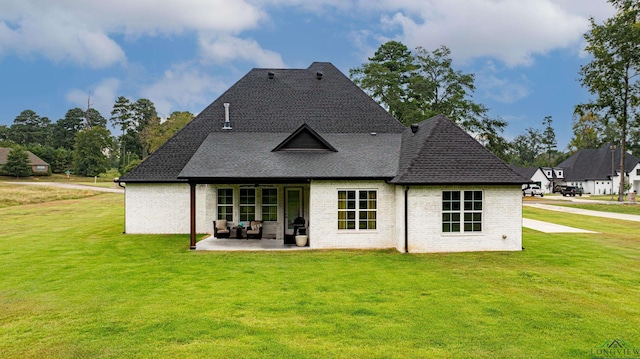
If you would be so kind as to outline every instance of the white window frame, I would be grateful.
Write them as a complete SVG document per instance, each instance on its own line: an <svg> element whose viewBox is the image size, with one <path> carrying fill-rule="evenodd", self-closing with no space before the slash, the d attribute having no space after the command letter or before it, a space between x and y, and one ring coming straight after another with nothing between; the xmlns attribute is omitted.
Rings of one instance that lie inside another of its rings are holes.
<svg viewBox="0 0 640 359"><path fill-rule="evenodd" d="M234 205L233 196L233 188L218 188L217 191L217 197L216 195L217 203L217 219L225 219L228 221L232 222L233 220L233 209ZM231 195L231 203L226 203L226 202L222 204L220 202L220 197L221 199L220 192L223 191L230 191ZM230 209L230 211L225 211L226 216L223 218L221 217L222 213L220 210L222 206L223 207Z"/></svg>
<svg viewBox="0 0 640 359"><path fill-rule="evenodd" d="M256 188L252 187L251 188L247 187L241 187L239 190L239 221L243 222L247 222L256 220ZM243 195L243 191L253 191L253 203L242 203L245 199ZM251 218L250 212L244 212L243 209L248 209L253 208L253 218Z"/></svg>
<svg viewBox="0 0 640 359"><path fill-rule="evenodd" d="M261 193L262 219L264 221L270 221L277 222L278 218L278 188L267 187L261 189ZM264 199L265 191L275 191L275 197L276 201L275 204L267 203L266 205ZM271 212L269 211L265 211L265 208L275 208L275 219L265 219L265 213Z"/></svg>
<svg viewBox="0 0 640 359"><path fill-rule="evenodd" d="M337 229L340 231L376 231L378 227L377 215L378 201L378 189L339 189L337 193L338 195L338 212ZM354 194L353 198L349 197L350 192ZM344 198L341 198L341 193L344 193ZM354 228L349 228L352 222ZM364 194L366 198L360 198ZM373 193L373 198L369 197ZM370 208L372 203L374 208Z"/></svg>
<svg viewBox="0 0 640 359"><path fill-rule="evenodd" d="M442 193L442 205L441 230L443 234L479 234L483 232L483 213L484 191L480 190L444 190ZM470 194L471 198L466 197ZM475 197L479 194L480 198Z"/></svg>

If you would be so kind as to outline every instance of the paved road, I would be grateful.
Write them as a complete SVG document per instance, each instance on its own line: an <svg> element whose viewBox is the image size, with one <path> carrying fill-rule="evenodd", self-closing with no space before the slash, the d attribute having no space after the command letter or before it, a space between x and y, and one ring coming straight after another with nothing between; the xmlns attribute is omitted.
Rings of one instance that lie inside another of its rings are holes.
<svg viewBox="0 0 640 359"><path fill-rule="evenodd" d="M86 185L66 183L52 182L4 182L6 183L20 185L26 185L49 186L74 189L87 190L97 191L101 192L120 193L124 193L124 189L120 188L115 188L97 187Z"/></svg>

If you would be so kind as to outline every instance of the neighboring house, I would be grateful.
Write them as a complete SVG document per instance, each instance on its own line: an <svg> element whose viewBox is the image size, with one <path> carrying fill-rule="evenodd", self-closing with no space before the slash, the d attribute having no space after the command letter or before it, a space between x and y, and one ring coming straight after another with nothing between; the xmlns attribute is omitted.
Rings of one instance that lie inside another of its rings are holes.
<svg viewBox="0 0 640 359"><path fill-rule="evenodd" d="M33 174L38 175L38 174L45 175L49 174L49 164L31 152L29 151L24 151L28 154L29 162L31 166ZM0 148L0 172L3 166L7 163L7 159L10 152L12 148Z"/></svg>
<svg viewBox="0 0 640 359"><path fill-rule="evenodd" d="M526 181L449 119L441 115L406 128L361 90L330 63L313 63L308 69L253 69L204 110L164 145L120 180L126 183L126 233L190 233L191 249L195 248L196 233L213 233L213 220L223 219L234 225L256 219L264 221L263 238L290 239L294 229L293 222L298 216L305 219L310 248L396 248L400 251L428 252L504 250L513 251L522 249L522 219L521 186Z"/></svg>
<svg viewBox="0 0 640 359"><path fill-rule="evenodd" d="M548 193L552 193L555 186L559 185L564 183L564 172L563 168L557 167L541 167L542 171L547 178L549 182L546 189Z"/></svg>
<svg viewBox="0 0 640 359"><path fill-rule="evenodd" d="M628 177L629 182L631 186L630 190L628 191L633 192L640 192L640 162L638 162L634 168L629 172ZM618 180L619 182L619 177Z"/></svg>
<svg viewBox="0 0 640 359"><path fill-rule="evenodd" d="M534 183L540 187L544 194L551 193L552 191L552 183L551 181L543 169L539 167L528 167L524 168L513 165L509 165L511 169L512 169L523 177L530 180L531 183ZM522 188L524 189L528 187L529 183L523 184ZM552 175L551 173L548 174Z"/></svg>
<svg viewBox="0 0 640 359"><path fill-rule="evenodd" d="M580 150L557 166L564 169L565 174L564 182L568 185L582 187L585 193L598 194L605 194L618 193L620 177L619 175L620 165L620 150L617 146L613 151L610 144L606 144L598 149L584 149ZM634 171L638 169L638 164L640 160L627 152L625 155L625 176L634 175L630 179L629 183L633 186L631 191L640 189L640 179Z"/></svg>

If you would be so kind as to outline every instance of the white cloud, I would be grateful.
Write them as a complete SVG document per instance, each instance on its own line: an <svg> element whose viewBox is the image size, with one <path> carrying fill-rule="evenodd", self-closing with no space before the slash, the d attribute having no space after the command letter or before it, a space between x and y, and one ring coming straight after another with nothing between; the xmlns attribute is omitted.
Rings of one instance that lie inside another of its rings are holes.
<svg viewBox="0 0 640 359"><path fill-rule="evenodd" d="M85 109L87 108L87 101L90 100L91 107L97 110L108 120L119 90L121 86L121 82L119 80L112 78L108 78L93 86L88 90L73 89L68 92L65 97L69 102L80 108Z"/></svg>
<svg viewBox="0 0 640 359"><path fill-rule="evenodd" d="M504 103L513 103L530 95L529 82L526 78L522 77L516 82L511 79L501 78L497 76L493 75L480 74L477 78L477 88L482 90L482 95L493 100Z"/></svg>
<svg viewBox="0 0 640 359"><path fill-rule="evenodd" d="M278 53L268 50L263 49L258 42L252 39L244 39L233 36L208 37L201 37L200 42L201 54L205 62L223 63L238 60L243 60L252 62L261 67L266 67L281 68L285 66L281 57Z"/></svg>
<svg viewBox="0 0 640 359"><path fill-rule="evenodd" d="M453 56L460 61L480 57L488 57L497 58L509 66L530 65L533 60L533 55L546 53L554 49L575 46L588 26L588 21L583 17L569 13L549 0L450 0L448 1L426 1L418 14L414 7L412 13L399 11L391 17L383 17L384 22L398 25L402 30L402 40L410 47L422 46L428 49L433 49L443 44L452 49Z"/></svg>
<svg viewBox="0 0 640 359"><path fill-rule="evenodd" d="M162 117L168 117L173 111L180 110L186 110L195 108L199 109L204 105L209 104L214 97L229 86L221 81L202 73L198 70L191 67L186 64L181 64L173 67L165 72L162 78L156 82L143 88L140 92L141 96L150 100L155 104L158 114Z"/></svg>
<svg viewBox="0 0 640 359"><path fill-rule="evenodd" d="M51 60L78 63L85 66L99 68L123 62L127 59L123 50L113 37L118 34L133 38L144 35L173 34L191 31L201 34L218 34L237 33L255 27L266 15L256 6L242 0L134 0L90 0L76 1L22 0L0 2L0 54L5 55L14 52L21 55L41 55Z"/></svg>

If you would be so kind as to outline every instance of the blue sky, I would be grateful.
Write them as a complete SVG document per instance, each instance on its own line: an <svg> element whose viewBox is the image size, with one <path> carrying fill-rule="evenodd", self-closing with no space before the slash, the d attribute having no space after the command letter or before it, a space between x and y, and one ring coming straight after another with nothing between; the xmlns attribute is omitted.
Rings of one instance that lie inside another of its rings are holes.
<svg viewBox="0 0 640 359"><path fill-rule="evenodd" d="M605 0L229 0L22 0L0 2L0 124L10 125L22 110L31 109L55 122L73 107L86 108L89 94L92 106L108 119L115 99L121 95L132 99L147 98L154 102L160 115L167 116L174 111L190 111L197 114L253 67L305 68L315 61L330 61L345 73L366 61L381 44L389 40L399 40L412 49L420 45L430 51L444 44L451 49L455 68L477 75L474 100L489 107L491 115L501 117L510 123L503 136L510 140L530 127L541 129L544 116L552 116L560 150L570 141L573 106L590 98L577 82L580 65L588 61L582 36L589 27L588 18L592 15L599 23L615 12Z"/></svg>

